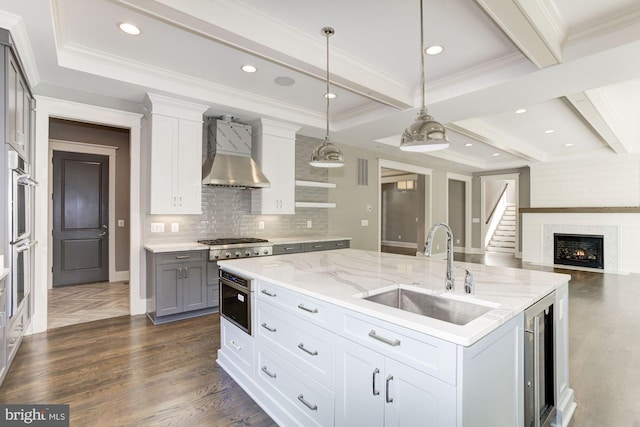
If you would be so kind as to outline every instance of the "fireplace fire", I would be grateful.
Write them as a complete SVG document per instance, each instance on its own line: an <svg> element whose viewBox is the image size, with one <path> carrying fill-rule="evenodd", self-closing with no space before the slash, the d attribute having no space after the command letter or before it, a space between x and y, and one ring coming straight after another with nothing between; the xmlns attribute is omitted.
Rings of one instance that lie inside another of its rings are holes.
<svg viewBox="0 0 640 427"><path fill-rule="evenodd" d="M559 234L555 233L554 236L554 264L578 266L591 268L604 269L604 236L600 235L591 235Z"/></svg>

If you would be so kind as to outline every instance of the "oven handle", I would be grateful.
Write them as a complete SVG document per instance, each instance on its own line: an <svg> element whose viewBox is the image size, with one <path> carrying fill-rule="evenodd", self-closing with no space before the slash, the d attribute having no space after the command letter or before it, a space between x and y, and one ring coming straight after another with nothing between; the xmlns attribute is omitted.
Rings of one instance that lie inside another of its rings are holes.
<svg viewBox="0 0 640 427"><path fill-rule="evenodd" d="M22 174L17 177L17 183L20 185L28 186L30 187L34 187L38 185L37 181L33 180L28 174Z"/></svg>
<svg viewBox="0 0 640 427"><path fill-rule="evenodd" d="M540 316L534 316L533 331L534 343L533 341L534 363L534 412L535 416L534 425L536 427L540 427L540 397L539 393L540 379L540 346L539 342L540 336Z"/></svg>
<svg viewBox="0 0 640 427"><path fill-rule="evenodd" d="M252 291L251 290L250 288L239 285L236 283L225 279L221 277L219 279L220 284L223 284L232 288L238 291L248 294Z"/></svg>

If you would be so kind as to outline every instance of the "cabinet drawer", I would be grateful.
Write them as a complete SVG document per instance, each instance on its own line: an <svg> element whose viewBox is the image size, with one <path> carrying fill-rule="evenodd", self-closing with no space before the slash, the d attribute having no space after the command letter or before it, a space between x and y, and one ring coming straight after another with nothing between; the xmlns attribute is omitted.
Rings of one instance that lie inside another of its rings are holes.
<svg viewBox="0 0 640 427"><path fill-rule="evenodd" d="M161 264L172 263L179 262L177 263L196 261L202 261L207 259L208 251L205 250L201 251L192 251L172 252L155 254L155 260L156 264Z"/></svg>
<svg viewBox="0 0 640 427"><path fill-rule="evenodd" d="M333 393L290 365L282 358L258 344L257 359L257 380L260 387L272 392L275 400L290 411L295 419L299 421L300 425L309 426L334 426L334 397Z"/></svg>
<svg viewBox="0 0 640 427"><path fill-rule="evenodd" d="M279 244L273 245L273 255L288 254L295 253L299 253L304 251L304 247L302 243L294 243L290 244Z"/></svg>
<svg viewBox="0 0 640 427"><path fill-rule="evenodd" d="M455 344L425 335L417 333L411 336L407 334L407 330L394 325L352 312L344 312L342 334L346 338L364 345L396 360L413 367L429 375L455 385L456 381L456 362L457 352Z"/></svg>
<svg viewBox="0 0 640 427"><path fill-rule="evenodd" d="M310 242L304 244L304 248L305 252L328 250L345 248L349 248L349 240L342 240L340 241L330 241Z"/></svg>
<svg viewBox="0 0 640 427"><path fill-rule="evenodd" d="M307 375L333 390L334 370L334 357L335 339L334 334L298 318L281 310L276 306L260 301L257 306L257 322L255 334L257 341L269 347Z"/></svg>
<svg viewBox="0 0 640 427"><path fill-rule="evenodd" d="M220 347L231 356L228 357L234 360L242 369L251 370L254 364L254 339L243 331L223 318L220 318L221 332L221 340Z"/></svg>
<svg viewBox="0 0 640 427"><path fill-rule="evenodd" d="M294 292L262 280L258 280L257 299L265 301L268 303L277 305L302 318L314 324L333 331L335 327L336 311L335 307L329 304L314 298Z"/></svg>

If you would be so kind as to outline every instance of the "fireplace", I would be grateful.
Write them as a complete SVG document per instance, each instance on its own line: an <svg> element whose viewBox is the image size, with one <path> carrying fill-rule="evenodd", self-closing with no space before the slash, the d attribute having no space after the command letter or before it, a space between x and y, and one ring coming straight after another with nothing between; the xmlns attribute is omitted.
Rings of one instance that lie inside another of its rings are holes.
<svg viewBox="0 0 640 427"><path fill-rule="evenodd" d="M562 234L554 233L554 264L568 265L600 269L604 269L604 235Z"/></svg>

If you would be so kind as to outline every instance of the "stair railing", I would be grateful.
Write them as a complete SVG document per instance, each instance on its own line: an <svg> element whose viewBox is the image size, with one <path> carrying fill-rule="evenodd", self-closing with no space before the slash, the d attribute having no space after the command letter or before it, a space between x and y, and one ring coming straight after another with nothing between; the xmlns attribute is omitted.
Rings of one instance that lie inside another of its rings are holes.
<svg viewBox="0 0 640 427"><path fill-rule="evenodd" d="M496 229L506 209L507 205L507 199L506 194L509 184L510 183L506 183L505 186L497 200L489 216L486 221L487 228L487 232L485 236L485 240L484 247L486 248L491 240Z"/></svg>

